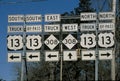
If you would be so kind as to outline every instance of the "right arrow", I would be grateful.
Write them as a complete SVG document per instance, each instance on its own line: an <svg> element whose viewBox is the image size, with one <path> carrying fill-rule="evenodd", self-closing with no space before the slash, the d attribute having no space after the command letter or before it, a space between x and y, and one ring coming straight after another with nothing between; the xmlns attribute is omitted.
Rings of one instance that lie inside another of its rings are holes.
<svg viewBox="0 0 120 81"><path fill-rule="evenodd" d="M12 60L16 58L19 58L19 56L15 56L13 55L9 57L12 59Z"/></svg>
<svg viewBox="0 0 120 81"><path fill-rule="evenodd" d="M84 54L84 56L87 56L92 57L94 55L91 53L87 54Z"/></svg>
<svg viewBox="0 0 120 81"><path fill-rule="evenodd" d="M108 57L112 54L108 53L105 53L107 54L101 54L101 56L106 56Z"/></svg>

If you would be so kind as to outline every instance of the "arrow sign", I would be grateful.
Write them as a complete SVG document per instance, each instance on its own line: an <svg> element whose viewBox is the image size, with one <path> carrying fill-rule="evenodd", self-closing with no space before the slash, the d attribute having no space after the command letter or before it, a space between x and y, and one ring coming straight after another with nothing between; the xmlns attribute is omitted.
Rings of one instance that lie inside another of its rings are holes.
<svg viewBox="0 0 120 81"><path fill-rule="evenodd" d="M108 60L112 59L112 49L108 49L110 50L99 50L99 59L102 60Z"/></svg>
<svg viewBox="0 0 120 81"><path fill-rule="evenodd" d="M8 53L8 62L21 62L21 53Z"/></svg>
<svg viewBox="0 0 120 81"><path fill-rule="evenodd" d="M32 59L33 58L37 58L38 56L37 55L35 56L31 54L31 55L28 57Z"/></svg>
<svg viewBox="0 0 120 81"><path fill-rule="evenodd" d="M69 58L70 60L73 55L70 53L68 54Z"/></svg>
<svg viewBox="0 0 120 81"><path fill-rule="evenodd" d="M108 53L105 53L107 54L101 54L101 56L106 56L108 57L112 54Z"/></svg>
<svg viewBox="0 0 120 81"><path fill-rule="evenodd" d="M48 56L49 58L56 57L57 57L57 55L53 55L49 54Z"/></svg>
<svg viewBox="0 0 120 81"><path fill-rule="evenodd" d="M92 57L94 55L91 53L87 54L84 54L84 56L87 56Z"/></svg>

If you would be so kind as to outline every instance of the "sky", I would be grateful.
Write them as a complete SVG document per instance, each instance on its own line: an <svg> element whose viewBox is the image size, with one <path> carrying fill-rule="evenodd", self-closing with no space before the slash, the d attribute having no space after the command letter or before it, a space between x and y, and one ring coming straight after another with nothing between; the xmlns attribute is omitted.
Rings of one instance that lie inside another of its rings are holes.
<svg viewBox="0 0 120 81"><path fill-rule="evenodd" d="M0 3L0 78L1 78L7 81L11 81L15 79L16 79L15 73L16 74L14 71L14 64L17 64L15 63L8 63L7 58L8 53L7 46L7 37L9 34L7 33L8 19L8 15L15 14L42 14L44 16L46 14L61 14L65 12L69 12L73 10L74 10L74 8L78 6L78 4L79 0L48 0L40 2L29 2L17 4L6 4L9 2L18 2L20 1L21 2L26 0L3 0L1 1L5 3L4 4ZM31 0L27 0L25 1L29 1Z"/></svg>

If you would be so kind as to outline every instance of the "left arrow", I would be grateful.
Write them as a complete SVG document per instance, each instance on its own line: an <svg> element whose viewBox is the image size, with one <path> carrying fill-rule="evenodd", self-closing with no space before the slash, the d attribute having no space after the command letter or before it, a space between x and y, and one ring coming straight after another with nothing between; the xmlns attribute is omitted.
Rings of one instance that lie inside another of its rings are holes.
<svg viewBox="0 0 120 81"><path fill-rule="evenodd" d="M32 54L28 57L32 59L33 58L37 58L39 56L33 56Z"/></svg>
<svg viewBox="0 0 120 81"><path fill-rule="evenodd" d="M13 55L9 57L12 59L12 60L16 58L19 58L19 56L15 56Z"/></svg>

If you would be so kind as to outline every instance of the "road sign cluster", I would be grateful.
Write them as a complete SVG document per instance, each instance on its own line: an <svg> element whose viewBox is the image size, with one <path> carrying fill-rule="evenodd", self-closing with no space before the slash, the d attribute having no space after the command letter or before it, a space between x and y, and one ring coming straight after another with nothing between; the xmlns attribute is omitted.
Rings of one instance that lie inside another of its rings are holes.
<svg viewBox="0 0 120 81"><path fill-rule="evenodd" d="M8 61L11 62L20 62L23 56L22 56L22 52L19 52L25 48L26 56L24 56L26 59L26 60L31 62L34 61L40 61L40 50L46 50L44 51L45 55L45 61L59 61L60 54L58 53L61 53L60 50L63 47L60 47L60 44L62 44L64 49L62 52L64 62L65 61L76 61L77 59L77 52L76 50L78 46L81 47L81 52L80 50L82 60L94 60L97 58L96 57L95 47L98 45L100 49L99 52L99 58L100 60L107 59L111 59L112 57L112 48L114 45L114 33L112 32L115 28L113 23L82 23L78 26L79 25L75 23L69 24L62 24L62 28L61 29L60 24L45 24L44 27L42 27L43 25L34 24L30 25L30 23L33 23L42 22L42 15L37 15L39 14L33 15L29 15L9 15L8 17L8 21L10 25L8 26L8 34L9 34L7 38L8 56ZM97 14L95 13L81 13L80 17L81 21L96 21L97 19ZM60 14L49 14L45 15L45 22L57 22L61 20ZM111 12L107 13L107 12L103 13L99 13L99 15L98 16L100 21L112 19L114 18L114 14ZM98 27L98 35L96 35L96 27ZM20 21L21 22L25 22L27 23L23 25L21 25ZM17 23L17 24L17 25L11 25L13 23ZM20 23L20 25L19 26L18 23ZM28 22L29 24L28 26L27 24ZM24 33L25 35L25 36L23 35ZM16 34L17 32L17 36ZM104 51L103 49L104 47Z"/></svg>

